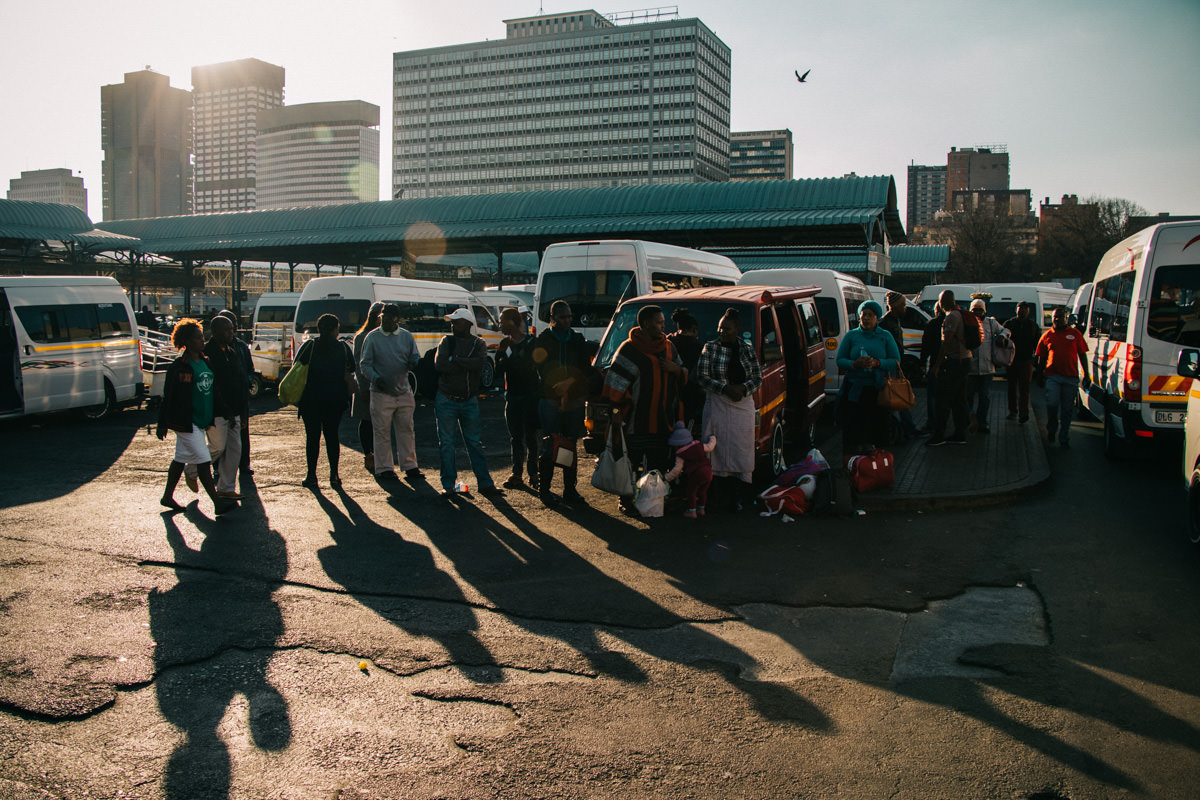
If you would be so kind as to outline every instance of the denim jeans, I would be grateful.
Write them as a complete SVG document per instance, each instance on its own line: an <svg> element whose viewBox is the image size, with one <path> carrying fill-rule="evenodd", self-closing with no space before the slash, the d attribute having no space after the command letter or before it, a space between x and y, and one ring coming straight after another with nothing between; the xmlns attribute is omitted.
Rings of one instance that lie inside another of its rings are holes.
<svg viewBox="0 0 1200 800"><path fill-rule="evenodd" d="M967 398L968 414L975 408L979 429L984 430L989 428L988 415L990 408L990 386L993 378L993 374L968 374L967 379Z"/></svg>
<svg viewBox="0 0 1200 800"><path fill-rule="evenodd" d="M448 490L453 489L457 479L457 467L456 456L458 435L460 431L466 445L471 465L480 491L494 487L494 482L489 472L481 441L482 428L478 400L474 397L461 401L454 401L440 392L436 395L435 407L440 453L440 473L442 488Z"/></svg>
<svg viewBox="0 0 1200 800"><path fill-rule="evenodd" d="M1045 399L1047 410L1047 436L1053 440L1057 431L1060 444L1069 443L1069 429L1073 413L1079 382L1078 378L1054 375L1047 375L1045 386Z"/></svg>

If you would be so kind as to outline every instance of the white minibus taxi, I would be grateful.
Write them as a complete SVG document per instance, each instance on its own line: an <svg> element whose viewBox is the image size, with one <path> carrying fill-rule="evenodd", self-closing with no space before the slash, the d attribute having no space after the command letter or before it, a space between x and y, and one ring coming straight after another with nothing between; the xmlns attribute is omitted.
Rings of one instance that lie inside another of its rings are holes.
<svg viewBox="0 0 1200 800"><path fill-rule="evenodd" d="M558 243L547 246L541 261L534 301L534 320L539 327L550 325L549 313L552 303L560 299L569 302L574 315L573 326L589 341L599 343L619 303L632 297L673 289L697 288L737 284L741 272L731 259L712 253L652 242L633 240L604 240Z"/></svg>
<svg viewBox="0 0 1200 800"><path fill-rule="evenodd" d="M1017 303L1024 301L1033 304L1031 318L1043 328L1051 327L1054 308L1065 306L1071 298L1072 292L1056 282L1027 283L936 284L923 287L916 304L931 315L942 291L948 289L954 292L956 303L964 309L968 308L972 298L983 297L987 307L987 314L1002 323L1015 316Z"/></svg>
<svg viewBox="0 0 1200 800"><path fill-rule="evenodd" d="M1080 399L1089 412L1104 422L1105 454L1117 458L1138 445L1182 438L1190 379L1176 374L1181 349L1200 347L1200 222L1178 222L1153 225L1118 243L1103 256L1095 274L1086 332L1092 382L1080 388Z"/></svg>
<svg viewBox="0 0 1200 800"><path fill-rule="evenodd" d="M9 366L0 369L0 418L80 408L88 418L100 418L122 405L138 400L143 391L139 338L134 313L122 286L112 277L68 276L60 277L0 277L0 362Z"/></svg>
<svg viewBox="0 0 1200 800"><path fill-rule="evenodd" d="M424 360L418 375L410 375L410 382L424 394L433 393L430 385L433 353L443 336L450 334L452 325L443 318L458 308L471 309L476 321L471 331L484 339L492 353L501 339L496 321L481 300L471 292L459 285L425 280L363 276L334 276L311 279L305 286L296 311L294 347L298 350L303 341L317 336L317 320L322 314L334 313L340 320L340 338L350 341L365 321L371 304L378 301L399 306L402 312L400 325L413 334ZM490 389L494 382L494 361L489 360L481 379L483 388Z"/></svg>
<svg viewBox="0 0 1200 800"><path fill-rule="evenodd" d="M859 278L832 270L817 268L768 268L750 271L742 275L739 284L743 285L800 286L816 286L821 290L815 300L821 324L826 354L825 387L826 394L835 394L840 390L842 379L837 363L837 351L842 339L848 331L858 326L858 307L862 302L872 299L868 288Z"/></svg>
<svg viewBox="0 0 1200 800"><path fill-rule="evenodd" d="M254 310L250 348L255 372L251 378L250 395L256 397L265 385L273 385L286 373L291 364L294 319L301 292L267 292L260 295Z"/></svg>

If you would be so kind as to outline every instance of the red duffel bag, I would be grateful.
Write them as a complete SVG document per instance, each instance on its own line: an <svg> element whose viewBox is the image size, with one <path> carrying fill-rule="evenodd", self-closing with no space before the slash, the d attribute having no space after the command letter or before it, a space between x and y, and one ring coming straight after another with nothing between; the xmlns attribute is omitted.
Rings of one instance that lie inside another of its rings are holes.
<svg viewBox="0 0 1200 800"><path fill-rule="evenodd" d="M893 485L895 480L894 457L892 453L877 447L873 452L867 455L854 456L848 461L847 466L851 484L857 492L865 492Z"/></svg>

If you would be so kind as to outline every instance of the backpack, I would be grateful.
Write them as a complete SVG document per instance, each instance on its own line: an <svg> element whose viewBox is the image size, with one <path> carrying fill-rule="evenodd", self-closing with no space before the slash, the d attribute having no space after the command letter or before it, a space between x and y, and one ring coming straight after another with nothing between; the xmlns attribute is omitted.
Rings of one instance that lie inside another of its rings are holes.
<svg viewBox="0 0 1200 800"><path fill-rule="evenodd" d="M963 334L964 346L969 350L973 351L979 348L983 340L982 320L973 313L958 307L957 309L963 320Z"/></svg>
<svg viewBox="0 0 1200 800"><path fill-rule="evenodd" d="M816 482L812 500L809 504L809 511L844 517L855 516L853 491L848 470L841 468L832 468L816 473Z"/></svg>

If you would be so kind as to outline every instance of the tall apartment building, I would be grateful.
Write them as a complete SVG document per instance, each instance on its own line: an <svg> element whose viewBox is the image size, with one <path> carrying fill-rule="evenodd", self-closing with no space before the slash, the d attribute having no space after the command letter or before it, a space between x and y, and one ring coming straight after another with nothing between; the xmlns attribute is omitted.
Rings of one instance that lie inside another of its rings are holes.
<svg viewBox="0 0 1200 800"><path fill-rule="evenodd" d="M766 179L791 180L793 176L793 143L790 129L768 131L732 132L729 171L729 181L741 181Z"/></svg>
<svg viewBox="0 0 1200 800"><path fill-rule="evenodd" d="M934 219L935 213L946 209L946 200L947 166L929 166L910 164L907 177L907 229L910 233L919 226L924 226Z"/></svg>
<svg viewBox="0 0 1200 800"><path fill-rule="evenodd" d="M192 214L192 95L188 90L170 87L168 77L148 69L124 74L124 83L101 86L102 189L103 219L109 220Z"/></svg>
<svg viewBox="0 0 1200 800"><path fill-rule="evenodd" d="M506 39L394 53L392 196L425 197L534 190L721 181L729 179L730 49L698 19L654 19L617 25L592 10L506 20Z"/></svg>
<svg viewBox="0 0 1200 800"><path fill-rule="evenodd" d="M20 178L10 180L7 196L9 200L64 204L74 206L87 213L87 194L82 177L73 175L71 170L63 168L31 171L22 171Z"/></svg>
<svg viewBox="0 0 1200 800"><path fill-rule="evenodd" d="M1005 190L1010 188L1009 165L1009 157L1005 146L995 146L988 148L954 148L947 154L945 207L948 211L953 209L953 194L958 191L983 190Z"/></svg>
<svg viewBox="0 0 1200 800"><path fill-rule="evenodd" d="M379 200L379 106L361 101L345 101L294 105L258 111L256 209L263 209L344 204Z"/></svg>
<svg viewBox="0 0 1200 800"><path fill-rule="evenodd" d="M263 110L283 107L284 68L251 58L192 68L194 135L194 213L201 214L255 209L256 199L258 113Z"/></svg>

